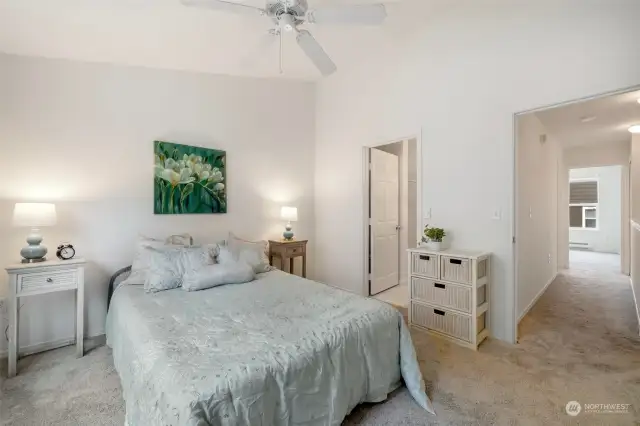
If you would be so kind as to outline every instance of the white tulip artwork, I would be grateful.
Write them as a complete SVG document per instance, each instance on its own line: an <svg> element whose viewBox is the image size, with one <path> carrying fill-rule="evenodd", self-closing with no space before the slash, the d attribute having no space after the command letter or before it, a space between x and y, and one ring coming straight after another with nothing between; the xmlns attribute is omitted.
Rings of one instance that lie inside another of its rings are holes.
<svg viewBox="0 0 640 426"><path fill-rule="evenodd" d="M221 150L185 145L170 142L154 141L155 164L154 169L154 214L214 214L227 212L226 181L226 152Z"/></svg>

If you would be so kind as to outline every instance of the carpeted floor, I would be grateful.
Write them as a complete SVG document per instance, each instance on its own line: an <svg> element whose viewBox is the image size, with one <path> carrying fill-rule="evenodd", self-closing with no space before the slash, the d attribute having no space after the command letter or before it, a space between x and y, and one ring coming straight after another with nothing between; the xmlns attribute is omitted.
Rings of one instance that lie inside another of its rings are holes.
<svg viewBox="0 0 640 426"><path fill-rule="evenodd" d="M616 274L584 271L573 271L559 276L520 325L520 345L512 346L489 339L475 352L414 331L413 336L421 366L438 415L434 417L427 414L416 405L404 389L397 390L385 403L360 405L345 421L344 425L545 425L564 424L625 425L640 424L640 340L628 279ZM124 407L117 375L113 368L109 349L101 346L91 350L83 359L75 359L73 346L25 358L19 361L19 377L5 380L2 386L0 417L5 425L123 425ZM587 404L630 404L627 413L620 414L587 412ZM566 414L565 405L572 400L581 402L583 409L575 418Z"/></svg>

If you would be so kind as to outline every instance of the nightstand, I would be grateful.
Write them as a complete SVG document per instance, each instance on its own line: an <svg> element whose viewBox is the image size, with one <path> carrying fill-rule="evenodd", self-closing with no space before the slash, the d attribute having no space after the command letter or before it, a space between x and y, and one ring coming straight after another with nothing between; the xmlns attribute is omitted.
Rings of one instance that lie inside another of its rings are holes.
<svg viewBox="0 0 640 426"><path fill-rule="evenodd" d="M286 260L289 259L289 273L294 274L294 259L297 257L302 257L302 277L306 279L306 256L307 250L306 248L308 240L295 240L291 241L281 240L277 241L269 240L269 261L272 266L273 264L273 258L276 257L280 258L281 270L285 271Z"/></svg>
<svg viewBox="0 0 640 426"><path fill-rule="evenodd" d="M74 259L64 261L54 260L37 263L8 265L5 269L9 275L9 320L8 377L14 377L17 371L16 369L19 349L19 306L20 298L30 296L45 294L54 292L74 290L76 294L76 335L77 357L83 357L84 301L84 259Z"/></svg>

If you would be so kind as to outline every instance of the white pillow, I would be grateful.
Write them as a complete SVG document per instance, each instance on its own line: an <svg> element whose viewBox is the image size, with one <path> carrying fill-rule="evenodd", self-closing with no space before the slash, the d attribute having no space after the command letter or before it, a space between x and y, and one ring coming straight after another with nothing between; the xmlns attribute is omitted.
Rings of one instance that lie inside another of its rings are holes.
<svg viewBox="0 0 640 426"><path fill-rule="evenodd" d="M148 246L144 248L150 265L146 275L144 286L145 292L157 292L177 288L182 284L182 278L184 274L184 267L182 263L182 248L156 248Z"/></svg>
<svg viewBox="0 0 640 426"><path fill-rule="evenodd" d="M251 265L256 273L272 271L274 268L270 266L268 255L268 242L263 240L259 241L250 241L238 238L233 233L229 233L228 246L235 259L242 260Z"/></svg>
<svg viewBox="0 0 640 426"><path fill-rule="evenodd" d="M218 247L217 263L220 264L227 264L236 263L239 259L235 258L229 247L225 246Z"/></svg>
<svg viewBox="0 0 640 426"><path fill-rule="evenodd" d="M188 274L196 274L208 265L210 265L208 251L201 247L186 247L172 246L154 247L148 246L144 249L150 261L150 266L144 284L145 291L150 292L156 292L176 288L182 285L184 276Z"/></svg>
<svg viewBox="0 0 640 426"><path fill-rule="evenodd" d="M159 240L139 235L136 242L136 248L129 277L120 284L123 285L144 285L146 280L150 264L149 252L144 249L148 247L160 248L165 247L180 247L191 244L193 238L188 234L182 234L180 235L173 235L169 237L164 241ZM173 244L170 242L177 242L180 244Z"/></svg>
<svg viewBox="0 0 640 426"><path fill-rule="evenodd" d="M182 288L187 291L197 291L227 284L238 284L252 281L256 278L253 268L245 262L227 262L223 264L208 265L198 271L188 272L184 275L182 283Z"/></svg>

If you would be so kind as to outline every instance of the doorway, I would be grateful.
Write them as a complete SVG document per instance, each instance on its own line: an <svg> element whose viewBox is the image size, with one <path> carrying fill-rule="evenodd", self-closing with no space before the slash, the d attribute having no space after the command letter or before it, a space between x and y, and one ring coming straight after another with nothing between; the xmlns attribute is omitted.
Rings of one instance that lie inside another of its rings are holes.
<svg viewBox="0 0 640 426"><path fill-rule="evenodd" d="M629 90L515 115L515 167L514 204L515 324L517 342L523 326L529 338L539 332L540 318L554 328L553 317L562 322L563 313L559 311L549 315L548 307L565 305L577 312L585 309L595 300L600 300L614 284L621 295L606 301L619 312L635 310L629 279L631 252L631 182L632 128L640 119L640 91L637 87ZM582 321L597 322L606 318L578 318Z"/></svg>
<svg viewBox="0 0 640 426"><path fill-rule="evenodd" d="M628 191L623 194L623 166L612 166L579 168L569 169L569 269L587 270L616 273L624 273L621 253L623 232L622 224L623 197L629 195Z"/></svg>
<svg viewBox="0 0 640 426"><path fill-rule="evenodd" d="M379 145L364 148L365 176L365 209L364 213L365 255L365 293L398 306L406 307L408 303L408 259L406 251L416 246L419 232L419 209L420 201L418 175L421 167L418 138L410 137Z"/></svg>

